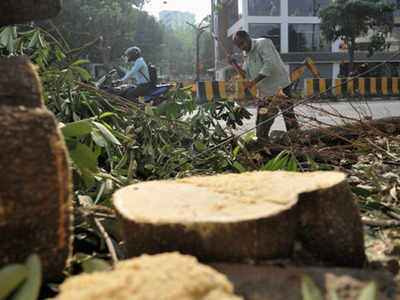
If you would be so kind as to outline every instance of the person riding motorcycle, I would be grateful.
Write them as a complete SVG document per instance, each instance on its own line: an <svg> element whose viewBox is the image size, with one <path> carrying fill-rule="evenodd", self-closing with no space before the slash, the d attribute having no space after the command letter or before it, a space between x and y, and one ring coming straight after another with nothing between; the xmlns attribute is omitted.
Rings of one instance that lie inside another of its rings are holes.
<svg viewBox="0 0 400 300"><path fill-rule="evenodd" d="M132 66L130 70L119 81L124 82L130 78L134 79L136 86L129 88L126 92L126 98L136 98L140 96L144 96L148 94L154 87L154 83L151 82L148 67L145 61L141 55L141 49L135 46L127 49L124 54L127 58L127 62L132 62Z"/></svg>

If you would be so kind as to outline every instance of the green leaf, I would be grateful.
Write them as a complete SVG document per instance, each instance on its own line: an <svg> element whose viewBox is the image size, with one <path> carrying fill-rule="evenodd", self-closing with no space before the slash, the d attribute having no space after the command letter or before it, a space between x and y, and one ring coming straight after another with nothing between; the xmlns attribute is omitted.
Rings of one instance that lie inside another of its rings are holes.
<svg viewBox="0 0 400 300"><path fill-rule="evenodd" d="M321 292L314 282L313 282L311 278L307 276L303 276L302 281L302 286L301 284L303 300L322 300L324 299Z"/></svg>
<svg viewBox="0 0 400 300"><path fill-rule="evenodd" d="M66 56L61 50L59 47L56 47L55 50L55 55L58 61L59 61L63 60Z"/></svg>
<svg viewBox="0 0 400 300"><path fill-rule="evenodd" d="M235 159L238 155L241 149L241 146L236 146L232 153L232 154Z"/></svg>
<svg viewBox="0 0 400 300"><path fill-rule="evenodd" d="M121 144L117 138L112 134L110 130L106 128L103 124L93 121L93 123L101 132L105 138L107 140L112 143L120 146Z"/></svg>
<svg viewBox="0 0 400 300"><path fill-rule="evenodd" d="M194 144L196 150L200 152L202 152L206 150L207 149L206 145L199 141L196 141Z"/></svg>
<svg viewBox="0 0 400 300"><path fill-rule="evenodd" d="M98 153L95 152L90 148L86 145L81 143L78 143L74 149L70 150L70 155L72 160L80 171L82 172L89 171L93 173L94 173L98 171L97 165Z"/></svg>
<svg viewBox="0 0 400 300"><path fill-rule="evenodd" d="M78 74L83 80L87 81L91 79L91 76L89 72L85 69L78 66L72 66L71 69L74 73Z"/></svg>
<svg viewBox="0 0 400 300"><path fill-rule="evenodd" d="M291 156L287 164L286 170L288 171L297 172L298 170L298 163L295 157L293 156Z"/></svg>
<svg viewBox="0 0 400 300"><path fill-rule="evenodd" d="M17 38L17 34L16 27L14 26L8 26L7 28L6 26L0 34L0 44L1 44L7 48L10 53L14 53L15 49L16 40Z"/></svg>
<svg viewBox="0 0 400 300"><path fill-rule="evenodd" d="M355 186L353 187L351 187L352 192L357 195L361 197L364 197L365 198L371 195L372 194L371 190L370 190L363 188Z"/></svg>
<svg viewBox="0 0 400 300"><path fill-rule="evenodd" d="M106 112L102 114L99 116L99 119L108 118L106 117L114 116L118 116L114 113L110 112Z"/></svg>
<svg viewBox="0 0 400 300"><path fill-rule="evenodd" d="M111 268L110 264L105 261L106 260L96 258L92 258L82 262L82 267L84 272L86 273L90 273L103 271L107 271L111 269Z"/></svg>
<svg viewBox="0 0 400 300"><path fill-rule="evenodd" d="M28 45L28 48L33 48L38 44L39 40L39 32L37 31L36 30L33 34L31 39Z"/></svg>
<svg viewBox="0 0 400 300"><path fill-rule="evenodd" d="M26 265L28 269L28 275L27 279L21 287L17 291L12 297L12 300L34 300L38 299L39 294L42 281L42 269L40 259L38 255L34 254L28 257L26 261Z"/></svg>
<svg viewBox="0 0 400 300"><path fill-rule="evenodd" d="M105 148L107 146L107 142L104 137L98 129L91 131L91 135L94 142L100 147Z"/></svg>
<svg viewBox="0 0 400 300"><path fill-rule="evenodd" d="M375 282L371 282L362 290L358 298L358 300L377 300L377 285Z"/></svg>
<svg viewBox="0 0 400 300"><path fill-rule="evenodd" d="M69 137L80 137L88 134L92 132L93 128L92 127L92 121L89 119L84 119L86 120L82 120L66 124L65 126L61 128L62 134L63 132L64 137L68 138Z"/></svg>
<svg viewBox="0 0 400 300"><path fill-rule="evenodd" d="M90 63L90 61L88 60L80 59L76 61L71 64L71 66L79 66L81 65Z"/></svg>
<svg viewBox="0 0 400 300"><path fill-rule="evenodd" d="M240 173L242 173L247 171L243 165L236 161L231 165Z"/></svg>

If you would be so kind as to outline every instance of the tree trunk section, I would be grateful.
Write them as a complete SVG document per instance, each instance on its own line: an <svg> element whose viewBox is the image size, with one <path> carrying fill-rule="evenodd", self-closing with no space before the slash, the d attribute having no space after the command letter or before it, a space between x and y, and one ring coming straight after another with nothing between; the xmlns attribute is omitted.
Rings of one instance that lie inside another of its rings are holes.
<svg viewBox="0 0 400 300"><path fill-rule="evenodd" d="M160 181L142 183L124 188L114 194L114 205L120 217L127 249L129 256L137 256L144 253L154 254L162 252L175 251L193 255L205 261L233 261L258 260L291 257L296 239L315 256L326 262L342 266L362 266L365 260L361 219L343 174L334 172L297 173L282 172L255 172L251 173L234 174L205 177L196 177L174 181Z"/></svg>
<svg viewBox="0 0 400 300"><path fill-rule="evenodd" d="M32 66L26 59L17 58L12 60L0 60L0 128L0 146L2 153L0 160L0 268L5 264L23 262L28 255L35 253L41 257L45 278L52 278L61 274L70 253L71 241L71 178L65 145L53 115L43 107L43 102L39 80Z"/></svg>

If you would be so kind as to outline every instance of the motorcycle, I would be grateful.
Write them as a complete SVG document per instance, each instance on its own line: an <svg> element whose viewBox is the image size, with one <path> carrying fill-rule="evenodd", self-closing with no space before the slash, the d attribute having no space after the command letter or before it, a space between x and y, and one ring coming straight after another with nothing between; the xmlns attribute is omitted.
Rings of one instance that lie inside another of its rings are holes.
<svg viewBox="0 0 400 300"><path fill-rule="evenodd" d="M147 94L142 97L133 96L128 92L132 89L136 89L136 85L132 84L123 84L118 80L125 74L122 70L115 66L114 68L101 77L95 82L95 86L99 89L103 90L111 94L117 95L121 97L125 98L139 104L149 104L155 106L157 106L167 99L166 95L173 86L173 84L157 84L149 90Z"/></svg>

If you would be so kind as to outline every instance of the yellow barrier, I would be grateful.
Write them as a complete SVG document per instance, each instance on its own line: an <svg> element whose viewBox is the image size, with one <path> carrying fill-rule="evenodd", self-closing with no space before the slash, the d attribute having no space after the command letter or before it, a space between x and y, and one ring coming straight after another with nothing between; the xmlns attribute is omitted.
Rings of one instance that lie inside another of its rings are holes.
<svg viewBox="0 0 400 300"><path fill-rule="evenodd" d="M400 96L399 85L400 77L383 77L375 78L371 77L365 78L357 78L353 79L349 78L331 79L305 79L305 96L309 97L313 96L322 98L343 97L379 97Z"/></svg>
<svg viewBox="0 0 400 300"><path fill-rule="evenodd" d="M234 93L228 93L227 90L225 81L205 81L197 82L194 86L196 93L197 98L199 102L204 102L211 101L215 99L230 99L241 100L247 98L253 98L257 93L256 87L251 88L251 95L245 91L243 82L245 81L239 80L235 82L235 89Z"/></svg>

